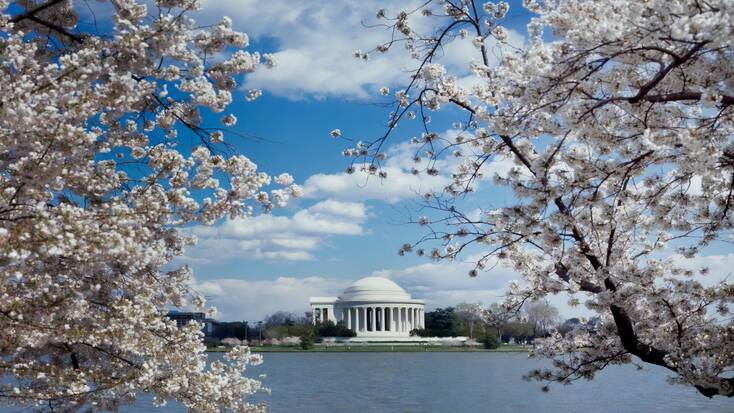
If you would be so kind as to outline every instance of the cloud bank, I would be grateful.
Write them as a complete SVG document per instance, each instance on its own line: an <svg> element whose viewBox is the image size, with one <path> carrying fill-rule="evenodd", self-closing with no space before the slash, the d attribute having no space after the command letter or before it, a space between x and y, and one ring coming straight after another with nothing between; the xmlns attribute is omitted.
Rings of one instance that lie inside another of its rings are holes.
<svg viewBox="0 0 734 413"><path fill-rule="evenodd" d="M355 50L369 51L390 39L391 31L383 27L364 27L379 23L374 14L380 9L387 9L387 16L396 15L398 11L414 9L424 2L412 1L398 3L382 0L349 1L345 0L295 2L287 0L270 0L264 8L263 3L253 0L210 0L202 2L205 20L214 20L223 15L231 16L235 28L246 32L255 39L270 39L277 45L273 53L278 65L270 70L259 70L246 76L244 89L261 88L273 94L294 99L332 97L363 99L374 94L379 87L404 84L408 78L406 71L416 68L419 64L399 44L387 55L376 54L367 63L352 57ZM468 38L453 40L446 45L440 61L448 66L453 73L469 73L469 62L480 57ZM440 19L416 15L411 20L411 26L421 33L432 33ZM508 30L511 44L521 45L525 38L514 30ZM496 62L502 50L494 44L488 44L492 60Z"/></svg>

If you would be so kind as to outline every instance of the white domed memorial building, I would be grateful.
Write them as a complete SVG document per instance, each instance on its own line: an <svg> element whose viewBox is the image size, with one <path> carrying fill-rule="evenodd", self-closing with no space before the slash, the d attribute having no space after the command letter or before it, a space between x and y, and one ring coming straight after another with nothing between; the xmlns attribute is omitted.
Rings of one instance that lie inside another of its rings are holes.
<svg viewBox="0 0 734 413"><path fill-rule="evenodd" d="M336 323L342 322L345 326L356 333L356 338L375 339L380 341L405 339L410 337L410 330L424 328L424 301L412 298L406 291L393 281L382 277L367 277L359 280L350 286L338 297L310 297L313 324L328 321Z"/></svg>

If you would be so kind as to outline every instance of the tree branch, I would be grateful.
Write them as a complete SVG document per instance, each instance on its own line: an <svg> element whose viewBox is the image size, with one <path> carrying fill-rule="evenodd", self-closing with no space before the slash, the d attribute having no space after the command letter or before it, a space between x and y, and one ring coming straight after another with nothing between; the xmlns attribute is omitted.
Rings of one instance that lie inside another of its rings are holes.
<svg viewBox="0 0 734 413"><path fill-rule="evenodd" d="M628 101L633 104L638 102L647 95L647 93L663 80L671 70L681 65L687 61L704 46L708 41L697 43L697 44L684 55L679 58L675 59L667 66L661 70L646 84L640 88L636 96L633 97Z"/></svg>

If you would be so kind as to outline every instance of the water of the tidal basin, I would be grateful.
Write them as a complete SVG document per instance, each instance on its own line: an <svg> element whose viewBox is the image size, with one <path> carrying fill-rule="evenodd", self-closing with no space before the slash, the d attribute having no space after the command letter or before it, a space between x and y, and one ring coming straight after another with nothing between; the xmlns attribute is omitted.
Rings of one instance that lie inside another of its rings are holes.
<svg viewBox="0 0 734 413"><path fill-rule="evenodd" d="M312 412L316 413L347 412L363 413L368 412L393 413L532 412L595 412L734 412L734 400L721 397L708 400L691 388L667 383L665 370L646 366L641 372L631 365L607 368L592 381L580 380L569 386L552 386L548 394L540 390L542 384L521 380L524 373L544 363L529 358L523 353L354 353L264 353L265 363L247 370L249 376L268 375L263 380L273 393L256 398L267 403L271 413ZM185 411L179 404L171 403L161 409L154 409L148 399L143 398L135 405L122 410L131 413L158 411L169 413ZM222 357L219 353L209 357Z"/></svg>

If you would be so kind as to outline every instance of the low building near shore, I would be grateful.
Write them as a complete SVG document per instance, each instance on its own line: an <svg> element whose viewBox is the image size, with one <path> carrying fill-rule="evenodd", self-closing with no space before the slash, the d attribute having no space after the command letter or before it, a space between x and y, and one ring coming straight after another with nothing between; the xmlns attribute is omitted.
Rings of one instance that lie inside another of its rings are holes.
<svg viewBox="0 0 734 413"><path fill-rule="evenodd" d="M203 324L203 328L202 330L207 337L212 333L213 329L213 324L215 321L206 317L205 313L201 312L187 312L177 311L173 310L168 312L167 317L172 320L176 321L178 327L182 327L192 321L197 321Z"/></svg>

